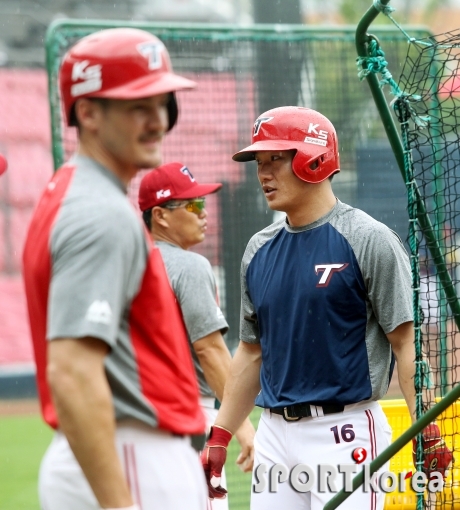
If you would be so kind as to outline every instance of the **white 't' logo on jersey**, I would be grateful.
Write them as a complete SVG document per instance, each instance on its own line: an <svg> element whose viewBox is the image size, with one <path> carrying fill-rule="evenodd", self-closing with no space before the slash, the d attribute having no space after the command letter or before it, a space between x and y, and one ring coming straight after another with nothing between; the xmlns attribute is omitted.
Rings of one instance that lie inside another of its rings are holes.
<svg viewBox="0 0 460 510"><path fill-rule="evenodd" d="M150 70L155 70L161 68L162 64L162 53L164 50L164 44L160 42L146 42L142 43L139 43L136 47L141 55L148 59L148 66Z"/></svg>
<svg viewBox="0 0 460 510"><path fill-rule="evenodd" d="M89 307L86 314L85 319L90 322L96 323L100 323L109 325L111 321L112 317L112 311L110 305L107 301L95 300Z"/></svg>
<svg viewBox="0 0 460 510"><path fill-rule="evenodd" d="M83 61L74 63L72 70L72 81L75 82L83 79L80 83L76 83L71 86L71 95L74 97L100 90L102 87L102 66L98 64L98 65L89 66L89 60L85 60Z"/></svg>
<svg viewBox="0 0 460 510"><path fill-rule="evenodd" d="M316 287L327 287L333 275L335 272L339 272L345 269L348 265L348 263L340 263L338 264L321 264L315 265L315 272L317 275L320 271L323 273Z"/></svg>

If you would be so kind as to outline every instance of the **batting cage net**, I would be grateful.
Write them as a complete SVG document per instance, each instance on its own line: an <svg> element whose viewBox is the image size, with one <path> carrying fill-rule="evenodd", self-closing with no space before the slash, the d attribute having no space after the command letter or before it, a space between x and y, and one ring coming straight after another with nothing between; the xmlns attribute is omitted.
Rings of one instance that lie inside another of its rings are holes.
<svg viewBox="0 0 460 510"><path fill-rule="evenodd" d="M230 326L227 341L231 348L237 346L240 298L239 273L241 258L247 242L252 235L272 222L277 215L268 209L258 184L255 163L240 164L232 161L231 155L250 143L253 122L260 113L276 106L297 105L311 107L324 113L337 128L340 146L341 171L333 180L334 191L341 200L361 208L407 238L406 191L369 90L358 82L354 41L354 27L341 27L333 29L299 26L257 26L249 29L225 26L122 23L86 23L66 20L51 26L47 40L47 60L52 123L53 155L56 169L68 158L76 146L76 132L64 125L57 81L59 66L65 52L80 38L97 30L118 26L132 26L152 32L167 45L175 71L198 82L196 90L178 93L180 112L178 123L165 139L163 152L164 162L179 161L186 164L199 181L223 183L222 191L207 198L208 222L207 239L195 248L210 260L217 274L221 304ZM442 364L456 365L454 328L440 287L426 254L425 267L427 275L424 281L431 292L425 312L424 331L425 348L433 366L434 382L439 388L433 395L441 394L441 388L453 383L454 374L445 380L441 376ZM455 189L455 163L444 169L444 189L449 194L448 207L443 206L443 221L438 223L454 270L456 203L452 197ZM251 477L235 469L237 446L232 443L227 464L230 510L249 508ZM406 59L407 40L400 31L387 25L375 30L380 42L385 45L387 62L398 73ZM414 130L414 138L422 135L420 172L426 179L426 191L434 214L438 214L439 191L433 191L438 184L428 163L432 157L425 150L427 137ZM452 113L449 131L443 135L445 143L456 134L455 117ZM130 186L130 197L135 204L141 173ZM455 94L449 93L445 104L454 112ZM413 29L412 34L419 39L428 36L427 30ZM456 147L446 144L442 149L458 156ZM444 347L441 352L439 342L442 328ZM409 71L409 61L405 62L405 73Z"/></svg>
<svg viewBox="0 0 460 510"><path fill-rule="evenodd" d="M419 358L425 368L429 365L431 370L422 370L416 381L423 411L460 382L460 347L458 297L460 293L460 146L459 142L460 92L459 58L460 54L460 30L411 42L399 82L407 114L405 118L400 118L404 145L411 155L407 162L406 178L412 182L413 193L409 193L409 209L413 211L414 218L424 216L421 221L414 221L410 243L412 253L418 256L419 283L418 290L418 303L419 312L416 316L416 325L419 329ZM436 498L425 498L426 508L453 508L460 504L460 470L454 466L443 493ZM454 458L460 458L460 448L458 432L459 416L454 409L450 414L438 419L438 423L454 453Z"/></svg>
<svg viewBox="0 0 460 510"><path fill-rule="evenodd" d="M371 36L368 40L368 56L359 58L362 77L374 72L381 76L380 86L389 85L395 97L392 103L400 128L401 157L399 161L407 190L409 223L407 243L410 253L413 282L416 364L417 369L415 379L417 418L421 417L460 383L460 372L457 357L460 353L460 306L458 298L460 294L460 195L459 175L460 152L458 126L460 111L460 77L458 73L460 51L460 31L419 39L409 36L390 15L391 9L382 6L383 11L407 37L409 46L398 84L393 80L380 42ZM416 508L460 508L460 471L454 460L459 457L460 407L455 403L436 418L437 423L448 447L453 451L454 461L442 491L422 490L417 497ZM421 470L424 463L424 445L418 440L416 455L416 469ZM384 116L381 98L374 96L379 110ZM387 135L394 141L392 128ZM399 151L398 143L394 144L396 155ZM451 395L444 401L452 402Z"/></svg>

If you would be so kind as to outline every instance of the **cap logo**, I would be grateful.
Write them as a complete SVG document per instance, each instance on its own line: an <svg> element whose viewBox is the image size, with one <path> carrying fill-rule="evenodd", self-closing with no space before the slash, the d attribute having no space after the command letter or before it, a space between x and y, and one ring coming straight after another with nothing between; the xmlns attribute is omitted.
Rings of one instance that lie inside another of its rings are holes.
<svg viewBox="0 0 460 510"><path fill-rule="evenodd" d="M156 70L162 67L162 54L164 50L164 44L158 41L153 42L149 42L139 43L136 47L140 54L148 60L148 68L151 70Z"/></svg>
<svg viewBox="0 0 460 510"><path fill-rule="evenodd" d="M262 124L263 123L267 122L273 119L273 117L260 117L255 121L254 126L254 131L253 136L254 136L258 135L260 128Z"/></svg>
<svg viewBox="0 0 460 510"><path fill-rule="evenodd" d="M102 88L102 66L99 64L90 66L90 61L86 60L74 63L72 70L72 82L83 80L79 83L72 84L70 91L72 97L74 97L93 92L98 91Z"/></svg>
<svg viewBox="0 0 460 510"><path fill-rule="evenodd" d="M304 140L304 142L316 145L325 146L327 145L328 131L322 130L317 130L319 124L308 123L309 125L307 133L316 135L315 137L307 136Z"/></svg>
<svg viewBox="0 0 460 510"><path fill-rule="evenodd" d="M171 196L171 190L169 189L165 189L167 190L160 190L156 192L156 197L157 199L166 198L170 196Z"/></svg>
<svg viewBox="0 0 460 510"><path fill-rule="evenodd" d="M180 169L180 170L183 174L188 176L191 181L191 182L195 182L195 179L189 169L185 166Z"/></svg>

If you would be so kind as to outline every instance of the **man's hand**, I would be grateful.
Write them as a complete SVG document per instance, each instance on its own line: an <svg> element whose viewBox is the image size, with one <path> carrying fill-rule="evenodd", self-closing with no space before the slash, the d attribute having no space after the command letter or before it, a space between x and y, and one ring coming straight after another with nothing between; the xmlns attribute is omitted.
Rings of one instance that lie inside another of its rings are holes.
<svg viewBox="0 0 460 510"><path fill-rule="evenodd" d="M254 461L254 440L255 430L249 419L247 418L236 432L235 436L241 446L241 450L236 461L237 464L241 471L246 472L252 472Z"/></svg>
<svg viewBox="0 0 460 510"><path fill-rule="evenodd" d="M441 436L438 425L432 423L425 428L422 432L422 441L424 457L423 458L424 462L422 468L429 478L432 473L436 472L440 472L445 479L446 475L446 471L449 470L454 459L452 453ZM416 464L416 454L417 444L416 439L413 439L413 460L415 466Z"/></svg>
<svg viewBox="0 0 460 510"><path fill-rule="evenodd" d="M233 435L227 430L218 426L212 426L209 438L201 454L201 460L205 474L208 487L209 499L221 499L226 498L227 490L220 486L221 475L223 467L225 463L227 454L227 447Z"/></svg>

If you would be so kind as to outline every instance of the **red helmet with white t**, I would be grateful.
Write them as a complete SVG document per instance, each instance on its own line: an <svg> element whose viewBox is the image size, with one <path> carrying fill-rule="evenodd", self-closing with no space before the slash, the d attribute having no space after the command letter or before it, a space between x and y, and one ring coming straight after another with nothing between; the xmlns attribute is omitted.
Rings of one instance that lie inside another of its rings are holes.
<svg viewBox="0 0 460 510"><path fill-rule="evenodd" d="M178 111L174 91L193 88L196 84L192 81L177 75L173 72L168 52L164 44L155 36L145 31L132 28L116 28L98 31L81 39L65 54L59 75L60 89L68 125L75 125L73 110L75 102L82 98L138 99L171 92L171 99L168 104L169 122L168 130L173 127L177 119Z"/></svg>
<svg viewBox="0 0 460 510"><path fill-rule="evenodd" d="M307 108L290 106L274 108L260 115L253 125L252 144L238 152L233 157L234 161L243 162L255 160L255 153L259 151L277 151L296 150L292 163L292 169L295 175L302 180L311 183L318 183L323 181L340 170L337 134L334 127L325 116L314 110Z"/></svg>

